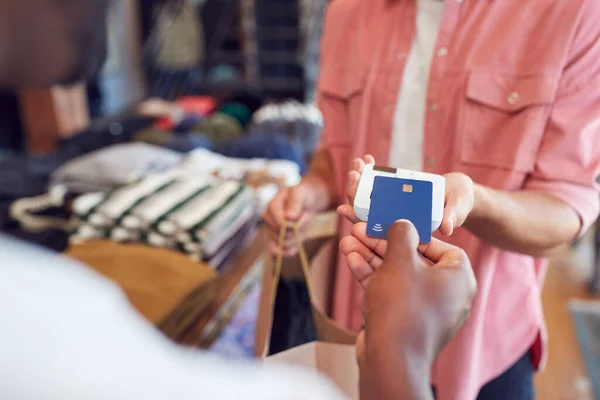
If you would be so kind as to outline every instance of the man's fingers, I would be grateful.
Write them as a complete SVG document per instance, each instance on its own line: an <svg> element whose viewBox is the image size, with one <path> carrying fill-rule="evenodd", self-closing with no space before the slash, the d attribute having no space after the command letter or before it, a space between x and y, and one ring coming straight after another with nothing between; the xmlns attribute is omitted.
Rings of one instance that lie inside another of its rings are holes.
<svg viewBox="0 0 600 400"><path fill-rule="evenodd" d="M347 262L352 274L359 283L365 287L367 280L373 275L374 271L373 267L358 253L350 253L346 258Z"/></svg>
<svg viewBox="0 0 600 400"><path fill-rule="evenodd" d="M421 254L426 258L433 262L433 263L437 263L441 260L445 253L459 249L455 246L447 243L433 237L430 243L424 243L419 245L418 249Z"/></svg>
<svg viewBox="0 0 600 400"><path fill-rule="evenodd" d="M442 223L440 226L439 231L444 235L449 236L453 233L456 226L456 206L452 197L449 197L446 201Z"/></svg>
<svg viewBox="0 0 600 400"><path fill-rule="evenodd" d="M361 221L356 217L356 215L353 206L346 204L337 208L337 214L341 216L347 218L351 223L355 224Z"/></svg>
<svg viewBox="0 0 600 400"><path fill-rule="evenodd" d="M472 268L468 257L462 249L456 247L443 253L439 260L434 264L434 268L454 268L466 270L472 275Z"/></svg>
<svg viewBox="0 0 600 400"><path fill-rule="evenodd" d="M284 241L283 243L284 247L288 247L296 243L295 236L292 230L287 230L284 236ZM270 242L276 244L274 245L279 245L280 237L280 233L279 231L271 230L266 230L266 234L269 241Z"/></svg>
<svg viewBox="0 0 600 400"><path fill-rule="evenodd" d="M345 256L355 253L361 256L365 261L371 265L373 269L379 268L383 262L382 258L378 256L375 252L360 241L360 240L353 236L346 236L341 240L340 245L340 249Z"/></svg>
<svg viewBox="0 0 600 400"><path fill-rule="evenodd" d="M278 228L282 224L285 219L285 205L287 194L287 190L281 190L269 204L268 208L263 217L265 221L270 227L274 229Z"/></svg>
<svg viewBox="0 0 600 400"><path fill-rule="evenodd" d="M306 194L307 196L306 188L299 185L288 189L285 204L284 206L285 210L283 218L290 221L298 221L302 215L305 210L306 206Z"/></svg>
<svg viewBox="0 0 600 400"><path fill-rule="evenodd" d="M360 179L360 174L357 170L353 170L348 173L348 181L346 189L346 195L350 205L353 205L356 195Z"/></svg>
<svg viewBox="0 0 600 400"><path fill-rule="evenodd" d="M348 173L347 196L349 203L353 205L358 187L362 172L366 164L374 164L375 162L374 157L370 155L366 155L363 159L357 158L352 161L351 171Z"/></svg>
<svg viewBox="0 0 600 400"><path fill-rule="evenodd" d="M289 247L285 247L281 250L278 245L270 241L269 246L271 254L275 255L279 255L280 254L284 257L288 257L295 256L298 252L298 248L294 245Z"/></svg>
<svg viewBox="0 0 600 400"><path fill-rule="evenodd" d="M364 160L360 158L357 158L352 161L352 167L351 165L352 171L358 172L359 174L361 173L363 169L365 164Z"/></svg>
<svg viewBox="0 0 600 400"><path fill-rule="evenodd" d="M353 225L352 230L352 235L363 243L367 247L373 250L375 254L382 258L385 256L388 242L386 240L370 237L367 234L367 223L363 222L360 222Z"/></svg>
<svg viewBox="0 0 600 400"><path fill-rule="evenodd" d="M398 220L390 228L388 232L387 243L387 249L384 258L389 264L394 265L409 266L413 268L418 264L421 264L418 258L417 248L419 244L419 238L417 230L412 223L406 220Z"/></svg>

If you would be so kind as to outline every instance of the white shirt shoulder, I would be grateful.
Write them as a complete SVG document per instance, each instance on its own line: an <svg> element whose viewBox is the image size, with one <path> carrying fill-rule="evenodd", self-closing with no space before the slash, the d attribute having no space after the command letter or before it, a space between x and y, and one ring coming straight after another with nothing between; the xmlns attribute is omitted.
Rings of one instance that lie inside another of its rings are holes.
<svg viewBox="0 0 600 400"><path fill-rule="evenodd" d="M167 339L133 309L118 286L89 269L58 255L0 236L0 362L0 399L176 399L342 399L341 395L328 380L310 371L289 366L267 366L252 362L234 362L201 352L180 347Z"/></svg>

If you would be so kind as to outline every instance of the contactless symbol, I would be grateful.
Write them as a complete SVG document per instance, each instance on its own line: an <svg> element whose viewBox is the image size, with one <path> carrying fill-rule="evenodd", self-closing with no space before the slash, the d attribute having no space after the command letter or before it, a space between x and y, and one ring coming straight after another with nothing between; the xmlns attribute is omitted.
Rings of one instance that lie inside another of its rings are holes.
<svg viewBox="0 0 600 400"><path fill-rule="evenodd" d="M372 231L378 232L382 232L383 230L383 228L381 224L375 224L372 229L374 230Z"/></svg>

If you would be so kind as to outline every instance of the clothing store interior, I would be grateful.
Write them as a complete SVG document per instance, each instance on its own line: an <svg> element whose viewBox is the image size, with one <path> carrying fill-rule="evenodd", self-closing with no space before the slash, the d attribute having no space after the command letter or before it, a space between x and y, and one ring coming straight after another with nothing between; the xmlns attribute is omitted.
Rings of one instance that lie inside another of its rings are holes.
<svg viewBox="0 0 600 400"><path fill-rule="evenodd" d="M95 73L66 84L54 78L41 85L14 84L0 68L0 329L0 398L5 399L421 399L461 400L600 399L600 190L597 183L600 170L600 6L591 1L469 0L82 0L61 3L54 0L7 0L6 16L28 3L34 5L16 16L25 20L34 7L70 7L92 15L103 39L104 59ZM2 47L28 38L0 28L0 66L14 54ZM31 23L57 17L49 12Z"/></svg>

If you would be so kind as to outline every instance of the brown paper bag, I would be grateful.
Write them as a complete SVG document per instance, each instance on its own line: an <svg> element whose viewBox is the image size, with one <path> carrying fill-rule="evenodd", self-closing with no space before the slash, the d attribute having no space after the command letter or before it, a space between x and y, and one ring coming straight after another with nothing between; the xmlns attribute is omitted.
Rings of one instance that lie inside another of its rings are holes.
<svg viewBox="0 0 600 400"><path fill-rule="evenodd" d="M275 257L267 256L263 273L263 289L260 301L259 313L257 323L255 349L256 356L263 358L269 354L269 347L271 332L273 324L273 313L278 284L281 277L300 279L305 281L311 304L312 313L318 341L338 344L355 345L356 334L345 329L336 324L326 313L330 300L331 286L335 272L338 243L337 237L322 238L308 243L305 248L297 224L290 224L299 246L299 257L284 260L281 256ZM288 226L283 226L280 235L280 247L283 247L283 240Z"/></svg>
<svg viewBox="0 0 600 400"><path fill-rule="evenodd" d="M166 335L175 340L192 324L208 305L215 295L217 273L206 264L195 262L185 255L174 251L135 244L122 244L104 240L92 240L81 244L73 245L65 252L66 255L83 263L120 285L134 307L149 321L158 327Z"/></svg>

